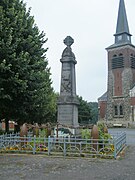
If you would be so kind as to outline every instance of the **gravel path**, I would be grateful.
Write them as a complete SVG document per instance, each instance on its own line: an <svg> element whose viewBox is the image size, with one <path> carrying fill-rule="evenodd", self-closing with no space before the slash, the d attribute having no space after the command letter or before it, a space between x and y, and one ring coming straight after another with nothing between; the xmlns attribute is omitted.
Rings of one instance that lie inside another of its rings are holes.
<svg viewBox="0 0 135 180"><path fill-rule="evenodd" d="M105 180L135 180L135 146L131 146L126 149L127 150L123 158L122 156L119 160L101 159L93 159L77 158L73 159L65 158L67 159L61 158L48 157L41 155L43 156L37 155L18 155L0 154L0 180Z"/></svg>

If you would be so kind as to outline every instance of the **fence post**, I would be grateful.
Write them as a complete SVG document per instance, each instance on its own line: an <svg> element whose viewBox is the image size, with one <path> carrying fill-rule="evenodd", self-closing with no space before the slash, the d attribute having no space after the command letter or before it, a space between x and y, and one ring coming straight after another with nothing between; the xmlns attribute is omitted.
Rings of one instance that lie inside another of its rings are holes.
<svg viewBox="0 0 135 180"><path fill-rule="evenodd" d="M124 146L125 145L126 147L127 143L127 139L126 132L124 132L125 140Z"/></svg>
<svg viewBox="0 0 135 180"><path fill-rule="evenodd" d="M9 144L11 147L12 143L12 134L10 132L9 137L7 135L8 139L7 137L8 146Z"/></svg>
<svg viewBox="0 0 135 180"><path fill-rule="evenodd" d="M48 155L50 155L51 148L50 145L50 136L48 136Z"/></svg>
<svg viewBox="0 0 135 180"><path fill-rule="evenodd" d="M117 155L116 148L117 150L116 143L116 139L114 139L114 157L116 160Z"/></svg>
<svg viewBox="0 0 135 180"><path fill-rule="evenodd" d="M33 154L37 153L36 152L36 136L34 134L34 139L33 150Z"/></svg>
<svg viewBox="0 0 135 180"><path fill-rule="evenodd" d="M64 158L66 155L66 145L65 136L64 139Z"/></svg>
<svg viewBox="0 0 135 180"><path fill-rule="evenodd" d="M2 147L1 143L2 145L2 139L3 141L2 134L0 137L0 148Z"/></svg>

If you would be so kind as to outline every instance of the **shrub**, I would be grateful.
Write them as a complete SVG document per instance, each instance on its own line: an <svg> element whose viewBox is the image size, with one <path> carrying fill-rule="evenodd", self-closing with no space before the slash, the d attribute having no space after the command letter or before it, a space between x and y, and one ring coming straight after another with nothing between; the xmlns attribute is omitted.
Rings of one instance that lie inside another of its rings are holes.
<svg viewBox="0 0 135 180"><path fill-rule="evenodd" d="M90 139L91 138L91 134L89 129L82 129L81 134L82 139Z"/></svg>

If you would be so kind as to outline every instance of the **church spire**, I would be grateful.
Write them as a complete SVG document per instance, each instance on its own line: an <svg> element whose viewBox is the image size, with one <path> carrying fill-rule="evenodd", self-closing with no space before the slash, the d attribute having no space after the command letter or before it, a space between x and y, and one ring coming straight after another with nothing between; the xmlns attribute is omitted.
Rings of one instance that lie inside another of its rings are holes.
<svg viewBox="0 0 135 180"><path fill-rule="evenodd" d="M114 35L115 37L115 45L119 44L123 45L121 44L130 43L131 45L131 35L129 31L128 21L127 18L125 5L124 0L120 0L119 6L118 17L117 21L116 34Z"/></svg>

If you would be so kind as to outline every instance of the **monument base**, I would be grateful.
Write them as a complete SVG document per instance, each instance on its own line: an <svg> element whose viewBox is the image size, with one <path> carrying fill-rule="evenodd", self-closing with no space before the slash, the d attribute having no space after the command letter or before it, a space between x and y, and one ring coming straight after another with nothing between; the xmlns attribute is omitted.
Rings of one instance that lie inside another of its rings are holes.
<svg viewBox="0 0 135 180"><path fill-rule="evenodd" d="M64 125L70 127L77 127L79 126L78 121L78 106L74 104L66 104L62 105L64 104L59 104L58 107L58 123L62 125Z"/></svg>

